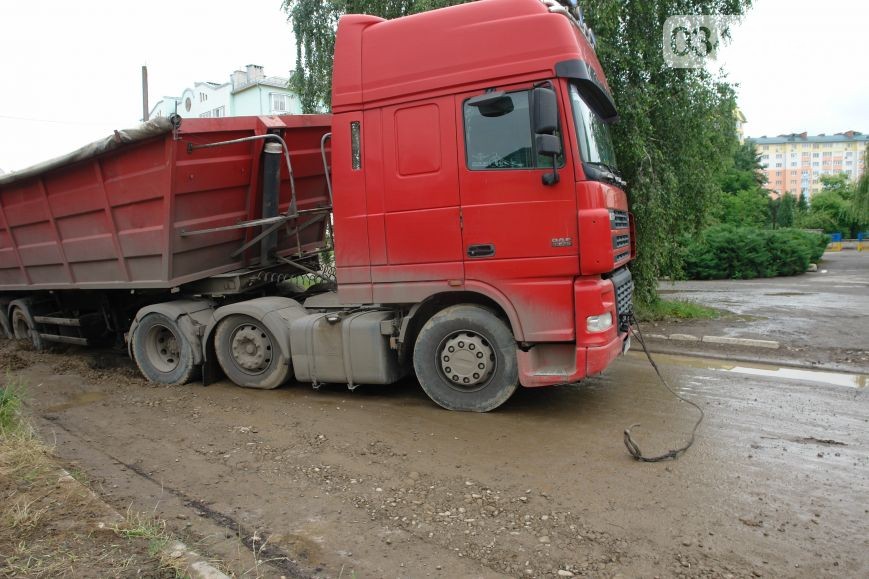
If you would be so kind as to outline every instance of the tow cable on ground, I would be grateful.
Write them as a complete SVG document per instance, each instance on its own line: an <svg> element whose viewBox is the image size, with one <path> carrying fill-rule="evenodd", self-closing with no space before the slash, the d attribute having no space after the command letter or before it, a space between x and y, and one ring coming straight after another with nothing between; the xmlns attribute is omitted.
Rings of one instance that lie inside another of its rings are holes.
<svg viewBox="0 0 869 579"><path fill-rule="evenodd" d="M633 424L624 430L624 443L628 451L635 460L643 462L659 462L678 458L682 454L686 452L694 443L696 433L705 416L703 409L696 403L676 393L667 382L648 350L638 321L632 312L625 315L631 332L641 346L649 362L663 385L675 398L696 408L699 413L699 417L694 425L687 444L657 456L645 456L632 436L632 430L640 426L640 424Z"/></svg>

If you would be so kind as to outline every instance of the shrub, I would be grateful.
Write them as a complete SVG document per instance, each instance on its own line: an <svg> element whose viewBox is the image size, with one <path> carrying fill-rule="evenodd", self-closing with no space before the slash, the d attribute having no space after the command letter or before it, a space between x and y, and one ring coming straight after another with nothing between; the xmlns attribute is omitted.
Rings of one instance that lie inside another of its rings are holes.
<svg viewBox="0 0 869 579"><path fill-rule="evenodd" d="M693 238L686 238L683 245L685 270L686 276L691 279L747 279L785 275L797 275L805 272L810 263L819 260L827 244L826 236L793 229L766 230L728 225L719 225L708 228Z"/></svg>

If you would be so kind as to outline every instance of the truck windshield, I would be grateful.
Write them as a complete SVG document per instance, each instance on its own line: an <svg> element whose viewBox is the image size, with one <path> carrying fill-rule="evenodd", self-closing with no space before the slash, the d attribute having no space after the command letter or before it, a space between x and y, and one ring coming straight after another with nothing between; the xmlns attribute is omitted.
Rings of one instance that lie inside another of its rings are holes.
<svg viewBox="0 0 869 579"><path fill-rule="evenodd" d="M583 99L576 85L570 85L570 95L575 125L583 162L605 169L613 174L617 174L617 165L608 127L589 107Z"/></svg>

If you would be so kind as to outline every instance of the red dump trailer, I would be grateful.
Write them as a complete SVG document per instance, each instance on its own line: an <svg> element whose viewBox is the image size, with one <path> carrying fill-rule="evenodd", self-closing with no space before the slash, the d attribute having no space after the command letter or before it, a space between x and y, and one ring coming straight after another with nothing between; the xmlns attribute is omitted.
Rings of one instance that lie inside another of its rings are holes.
<svg viewBox="0 0 869 579"><path fill-rule="evenodd" d="M241 387L274 388L293 378L308 383L390 384L413 371L427 395L444 408L487 412L505 402L519 385L533 387L574 382L603 371L627 346L633 282L628 267L635 255L633 226L607 127L618 116L594 49L594 38L576 8L551 0L483 0L390 21L363 15L348 15L339 21L334 62L332 115L199 119L157 119L28 170L0 177L0 323L7 334L42 348L50 342L124 344L145 376L158 384L184 384L200 371L206 384L221 372Z"/></svg>

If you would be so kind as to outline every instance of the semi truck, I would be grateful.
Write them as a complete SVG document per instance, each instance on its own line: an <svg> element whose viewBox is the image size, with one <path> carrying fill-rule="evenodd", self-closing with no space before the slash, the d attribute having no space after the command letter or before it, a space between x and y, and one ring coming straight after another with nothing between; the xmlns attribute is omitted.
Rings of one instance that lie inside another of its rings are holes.
<svg viewBox="0 0 869 579"><path fill-rule="evenodd" d="M413 373L432 401L450 410L487 412L503 404L517 388L572 383L601 372L628 348L632 282L628 266L636 254L634 227L607 128L618 115L594 47L594 37L576 10L553 0L482 0L388 21L369 15L346 15L339 20L335 46L331 114L208 118L157 118L47 162L0 177L0 326L6 335L41 349L57 343L124 346L148 381L179 386L199 376L206 385L224 376L242 387L274 388L290 381L324 384L392 384Z"/></svg>

